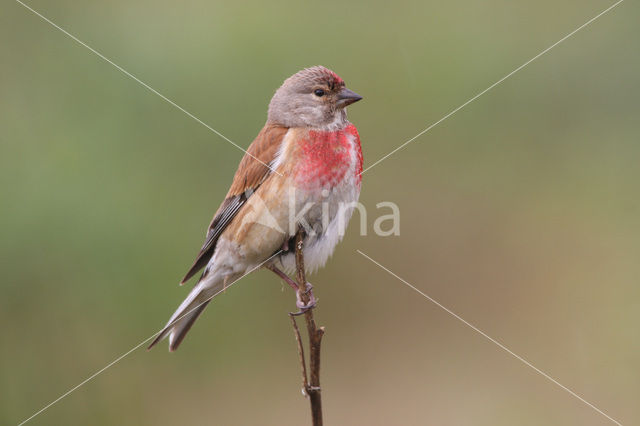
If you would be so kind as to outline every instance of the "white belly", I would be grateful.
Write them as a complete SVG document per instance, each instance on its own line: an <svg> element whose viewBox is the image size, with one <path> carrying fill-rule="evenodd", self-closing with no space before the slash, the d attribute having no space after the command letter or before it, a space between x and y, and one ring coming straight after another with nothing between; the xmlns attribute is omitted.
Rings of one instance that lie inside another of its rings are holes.
<svg viewBox="0 0 640 426"><path fill-rule="evenodd" d="M312 273L324 265L332 254L336 246L342 239L358 199L360 190L357 184L344 182L334 188L326 198L319 204L314 205L305 216L306 221L312 230L306 237L304 241L304 257L305 269L307 273ZM288 273L293 273L295 269L295 256L293 252L288 252L280 257L283 269ZM325 212L323 220L323 208Z"/></svg>
<svg viewBox="0 0 640 426"><path fill-rule="evenodd" d="M304 242L304 257L305 269L307 273L312 273L324 265L332 254L336 246L342 239L359 197L360 191L360 181L357 169L357 159L355 151L348 171L342 180L335 185L307 191L298 189L296 196L297 212L302 212L305 206L310 206L303 216L304 221L312 231L307 230ZM280 256L281 267L288 273L293 273L295 269L295 253L288 252Z"/></svg>

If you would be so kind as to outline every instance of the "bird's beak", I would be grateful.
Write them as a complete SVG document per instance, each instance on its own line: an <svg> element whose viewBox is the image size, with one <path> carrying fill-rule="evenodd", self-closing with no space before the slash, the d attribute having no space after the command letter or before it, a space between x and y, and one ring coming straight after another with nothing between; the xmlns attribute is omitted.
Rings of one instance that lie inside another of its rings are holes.
<svg viewBox="0 0 640 426"><path fill-rule="evenodd" d="M362 99L362 97L356 93L346 88L342 88L338 95L338 100L337 105L342 108L347 106Z"/></svg>

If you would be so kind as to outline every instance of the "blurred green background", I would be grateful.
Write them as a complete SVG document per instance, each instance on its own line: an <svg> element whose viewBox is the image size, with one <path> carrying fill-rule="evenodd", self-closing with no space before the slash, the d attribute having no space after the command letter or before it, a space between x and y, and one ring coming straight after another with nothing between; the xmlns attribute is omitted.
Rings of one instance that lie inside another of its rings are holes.
<svg viewBox="0 0 640 426"><path fill-rule="evenodd" d="M359 236L355 222L326 268L311 278L319 298L318 321L327 328L323 348L322 383L327 425L608 425L609 421L356 253L362 250L624 424L640 424L640 152L638 122L640 55L639 6L627 1L364 175L361 201L369 208L371 231L378 201L396 201L402 212L400 237ZM7 0L0 10L0 197L0 256L3 275L0 300L0 424L16 424L161 328L189 289L176 286L200 246L208 221L223 197L243 153L18 4ZM245 148L263 125L269 98L285 78L304 67L321 63L335 70L364 100L350 108L350 118L360 129L366 167L613 3L601 0L538 1L352 2L66 1L29 0L28 4ZM249 276L213 302L177 353L169 354L164 343L152 351L137 350L30 422L34 425L293 425L308 424L308 404L301 396L295 343L286 313L294 307L294 295L270 274L262 271Z"/></svg>

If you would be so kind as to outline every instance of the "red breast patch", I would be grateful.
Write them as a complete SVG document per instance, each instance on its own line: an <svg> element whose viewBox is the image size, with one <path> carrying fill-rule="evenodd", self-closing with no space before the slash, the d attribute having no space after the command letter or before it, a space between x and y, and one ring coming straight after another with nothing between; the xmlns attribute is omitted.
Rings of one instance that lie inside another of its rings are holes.
<svg viewBox="0 0 640 426"><path fill-rule="evenodd" d="M301 153L300 157L301 163L298 170L297 179L308 187L321 186L319 187L333 186L340 182L345 176L351 165L351 156L352 144L348 136L356 136L356 148L358 152L356 169L358 176L362 170L362 163L359 140L355 126L350 125L341 131L322 131L310 130L307 137L300 142Z"/></svg>

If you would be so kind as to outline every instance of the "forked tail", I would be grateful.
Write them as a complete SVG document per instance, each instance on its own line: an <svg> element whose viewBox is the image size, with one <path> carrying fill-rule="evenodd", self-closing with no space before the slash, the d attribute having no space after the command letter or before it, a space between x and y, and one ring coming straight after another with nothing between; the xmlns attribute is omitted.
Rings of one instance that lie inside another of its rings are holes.
<svg viewBox="0 0 640 426"><path fill-rule="evenodd" d="M214 281L206 278L196 285L185 300L181 304L163 329L148 347L150 349L163 339L169 336L169 350L174 351L176 350L196 320L214 296L221 292L223 288L223 280L218 280Z"/></svg>

